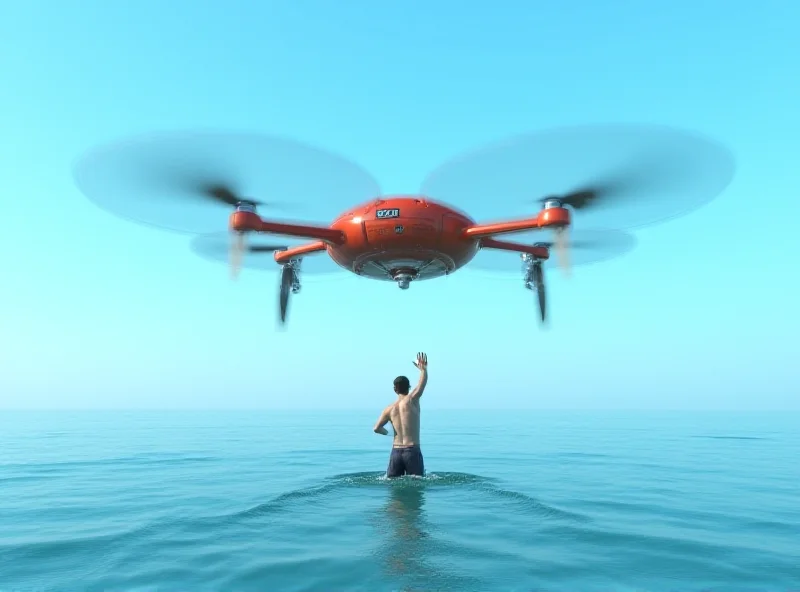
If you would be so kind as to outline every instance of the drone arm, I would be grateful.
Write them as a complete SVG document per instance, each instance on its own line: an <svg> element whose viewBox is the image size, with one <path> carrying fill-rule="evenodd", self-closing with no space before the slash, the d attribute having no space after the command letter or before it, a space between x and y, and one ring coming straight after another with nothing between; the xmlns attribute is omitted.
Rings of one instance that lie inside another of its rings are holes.
<svg viewBox="0 0 800 592"><path fill-rule="evenodd" d="M344 233L338 230L322 226L266 221L253 212L245 211L235 211L230 218L230 226L231 230L242 232L247 231L269 233L317 240L336 245L343 245L346 239Z"/></svg>
<svg viewBox="0 0 800 592"><path fill-rule="evenodd" d="M535 230L555 226L564 226L570 224L570 213L566 208L556 207L542 209L536 218L517 219L493 223L472 225L463 230L462 235L465 238L475 239L528 230Z"/></svg>
<svg viewBox="0 0 800 592"><path fill-rule="evenodd" d="M343 232L328 227L271 222L262 220L258 232L278 234L303 238L315 239L336 245L342 245L345 241L345 237Z"/></svg>
<svg viewBox="0 0 800 592"><path fill-rule="evenodd" d="M490 238L483 238L480 243L482 248L508 251L529 254L539 259L545 260L549 258L549 249L546 247L542 247L498 240Z"/></svg>
<svg viewBox="0 0 800 592"><path fill-rule="evenodd" d="M279 264L284 264L289 263L290 260L318 252L325 251L327 248L327 243L323 241L317 241L304 245L300 245L284 250L274 252L274 260Z"/></svg>
<svg viewBox="0 0 800 592"><path fill-rule="evenodd" d="M471 239L489 237L495 235L542 228L537 217L536 219L531 219L484 224L479 224L468 227L463 231L462 236Z"/></svg>

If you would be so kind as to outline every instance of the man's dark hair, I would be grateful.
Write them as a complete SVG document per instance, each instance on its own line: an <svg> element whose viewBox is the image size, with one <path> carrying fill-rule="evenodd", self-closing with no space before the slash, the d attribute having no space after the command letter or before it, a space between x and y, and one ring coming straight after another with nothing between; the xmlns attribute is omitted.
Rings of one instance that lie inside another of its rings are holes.
<svg viewBox="0 0 800 592"><path fill-rule="evenodd" d="M409 393L410 387L410 383L409 379L405 376L398 376L394 381L394 389L397 394L406 395Z"/></svg>

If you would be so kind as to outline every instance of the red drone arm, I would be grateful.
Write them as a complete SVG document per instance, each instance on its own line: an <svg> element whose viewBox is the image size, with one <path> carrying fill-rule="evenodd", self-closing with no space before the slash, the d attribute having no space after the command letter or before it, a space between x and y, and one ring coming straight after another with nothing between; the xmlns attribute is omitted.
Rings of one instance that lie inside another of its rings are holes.
<svg viewBox="0 0 800 592"><path fill-rule="evenodd" d="M476 224L465 229L462 234L465 238L482 238L497 235L528 230L532 230L544 228L552 226L564 226L570 224L570 213L566 208L560 207L552 207L541 210L536 218L519 219L487 224Z"/></svg>
<svg viewBox="0 0 800 592"><path fill-rule="evenodd" d="M327 243L323 241L315 241L315 242L303 245L299 245L285 250L274 252L274 259L279 264L286 264L292 259L304 256L310 254L327 250Z"/></svg>
<svg viewBox="0 0 800 592"><path fill-rule="evenodd" d="M230 218L230 228L235 231L243 232L245 231L269 233L311 239L315 239L336 245L342 245L345 241L345 234L338 230L321 226L266 221L253 212L243 211L235 211Z"/></svg>
<svg viewBox="0 0 800 592"><path fill-rule="evenodd" d="M549 249L546 247L542 247L498 240L490 238L485 238L481 240L481 247L486 248L500 250L530 254L539 259L545 260L549 258Z"/></svg>

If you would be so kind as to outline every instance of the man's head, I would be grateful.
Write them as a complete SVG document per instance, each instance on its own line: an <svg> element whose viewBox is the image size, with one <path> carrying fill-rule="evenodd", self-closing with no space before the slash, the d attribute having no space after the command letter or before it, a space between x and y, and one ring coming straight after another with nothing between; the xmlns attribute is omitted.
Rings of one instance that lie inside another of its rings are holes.
<svg viewBox="0 0 800 592"><path fill-rule="evenodd" d="M405 376L398 376L394 381L394 390L397 394L402 395L408 395L410 388L410 384L409 379Z"/></svg>

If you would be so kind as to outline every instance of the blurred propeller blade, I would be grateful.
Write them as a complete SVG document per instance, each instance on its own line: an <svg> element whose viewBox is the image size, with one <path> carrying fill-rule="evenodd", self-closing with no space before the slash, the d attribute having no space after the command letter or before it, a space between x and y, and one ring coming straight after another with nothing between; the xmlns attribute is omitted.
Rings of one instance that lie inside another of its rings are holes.
<svg viewBox="0 0 800 592"><path fill-rule="evenodd" d="M262 202L250 199L246 199L238 195L236 191L226 184L214 184L206 186L202 190L202 194L206 197L214 200L220 203L234 207L241 203L247 203L256 206L261 206L266 205Z"/></svg>
<svg viewBox="0 0 800 592"><path fill-rule="evenodd" d="M577 210L583 209L594 204L596 200L610 194L612 195L622 187L608 186L591 189L586 189L572 192L565 195L552 195L542 198L535 199L534 201L542 205L549 200L557 200L564 206L569 206Z"/></svg>
<svg viewBox="0 0 800 592"><path fill-rule="evenodd" d="M230 257L230 273L233 280L237 279L242 266L244 255L246 248L246 240L245 233L237 233L232 234L231 240Z"/></svg>
<svg viewBox="0 0 800 592"><path fill-rule="evenodd" d="M252 245L247 247L247 252L252 253L272 253L278 251L287 250L289 247L286 245Z"/></svg>
<svg viewBox="0 0 800 592"><path fill-rule="evenodd" d="M568 225L555 230L555 239L554 241L556 256L559 266L566 276L571 276L571 270L570 247L569 239L570 231Z"/></svg>
<svg viewBox="0 0 800 592"><path fill-rule="evenodd" d="M256 254L262 254L273 253L277 251L285 250L289 247L285 245L248 245L247 233L233 233L231 242L230 253L230 262L231 278L235 279L238 277L244 262L244 258L247 253Z"/></svg>

